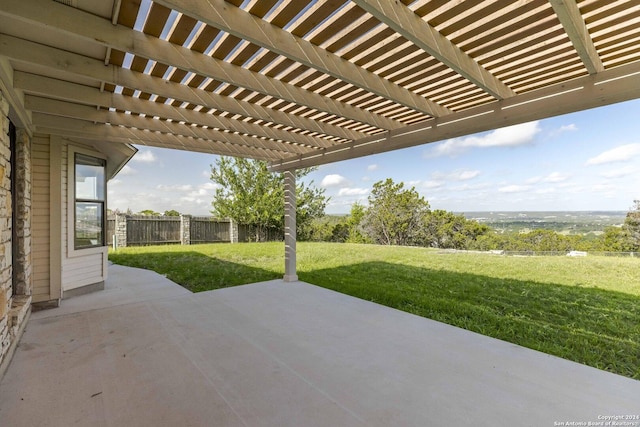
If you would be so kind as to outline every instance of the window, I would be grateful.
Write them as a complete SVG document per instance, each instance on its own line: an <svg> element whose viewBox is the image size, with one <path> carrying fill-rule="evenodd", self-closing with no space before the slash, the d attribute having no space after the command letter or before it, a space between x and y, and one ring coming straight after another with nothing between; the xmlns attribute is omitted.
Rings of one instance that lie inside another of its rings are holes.
<svg viewBox="0 0 640 427"><path fill-rule="evenodd" d="M105 199L106 187L105 172L106 164L105 160L75 152L74 164L75 170L75 215L74 248L79 249L105 246Z"/></svg>

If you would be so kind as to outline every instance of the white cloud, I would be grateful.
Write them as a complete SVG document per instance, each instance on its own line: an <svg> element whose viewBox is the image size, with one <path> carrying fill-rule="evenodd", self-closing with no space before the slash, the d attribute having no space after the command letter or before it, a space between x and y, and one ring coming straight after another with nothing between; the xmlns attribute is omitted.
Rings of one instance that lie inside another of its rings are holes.
<svg viewBox="0 0 640 427"><path fill-rule="evenodd" d="M476 135L450 139L442 143L435 145L434 149L426 153L426 157L434 157L446 155L455 156L463 153L472 148L503 147L512 147L526 145L533 143L535 135L540 132L539 122L536 121L517 125L501 128L482 135Z"/></svg>
<svg viewBox="0 0 640 427"><path fill-rule="evenodd" d="M486 183L470 184L465 183L459 186L451 188L451 191L476 191L483 190L489 187L490 185Z"/></svg>
<svg viewBox="0 0 640 427"><path fill-rule="evenodd" d="M526 182L528 184L535 184L540 182L544 179L542 178L544 177L538 176L527 179Z"/></svg>
<svg viewBox="0 0 640 427"><path fill-rule="evenodd" d="M586 163L586 165L597 165L616 162L621 162L630 160L634 156L640 155L640 143L633 143L620 146L604 152L595 157L589 159Z"/></svg>
<svg viewBox="0 0 640 427"><path fill-rule="evenodd" d="M151 163L157 161L157 159L153 153L149 150L141 150L136 153L132 159L134 161L142 162L147 163Z"/></svg>
<svg viewBox="0 0 640 427"><path fill-rule="evenodd" d="M448 173L436 172L432 173L432 178L436 180L462 181L466 181L475 178L481 174L481 172L477 170L469 170L459 169Z"/></svg>
<svg viewBox="0 0 640 427"><path fill-rule="evenodd" d="M565 125L562 126L557 130L562 132L569 131L577 131L578 129L576 125L572 123L573 124Z"/></svg>
<svg viewBox="0 0 640 427"><path fill-rule="evenodd" d="M612 185L607 183L602 183L604 184L597 184L591 188L594 189L592 190L599 192L606 192L613 191L617 188L616 187Z"/></svg>
<svg viewBox="0 0 640 427"><path fill-rule="evenodd" d="M553 172L548 175L542 179L543 182L552 183L557 183L565 181L570 178L571 174L565 174L558 172Z"/></svg>
<svg viewBox="0 0 640 427"><path fill-rule="evenodd" d="M209 202L212 200L215 190L221 186L213 182L209 182L198 185L196 189L194 189L188 193L188 197L194 198L208 196ZM202 203L202 201L198 199L197 203Z"/></svg>
<svg viewBox="0 0 640 427"><path fill-rule="evenodd" d="M220 185L216 183L212 182L207 182L209 183L206 183L199 185L199 189L200 188L208 190L215 190L221 187L220 186Z"/></svg>
<svg viewBox="0 0 640 427"><path fill-rule="evenodd" d="M372 165L368 165L367 168L368 171L374 171L378 169L380 167L376 164L370 164Z"/></svg>
<svg viewBox="0 0 640 427"><path fill-rule="evenodd" d="M338 174L330 174L325 176L322 180L320 185L323 187L334 187L346 184L348 183L348 180L344 177Z"/></svg>
<svg viewBox="0 0 640 427"><path fill-rule="evenodd" d="M574 123L566 125L561 126L558 128L550 131L549 134L552 136L557 136L563 133L568 132L573 132L578 130L578 128Z"/></svg>
<svg viewBox="0 0 640 427"><path fill-rule="evenodd" d="M114 186L118 185L122 183L122 181L118 179L112 179L108 181L108 186Z"/></svg>
<svg viewBox="0 0 640 427"><path fill-rule="evenodd" d="M623 168L618 168L600 173L599 175L605 178L609 178L610 179L615 178L619 178L631 175L637 173L637 169L633 167L625 167Z"/></svg>
<svg viewBox="0 0 640 427"><path fill-rule="evenodd" d="M210 193L209 190L203 188L199 188L195 190L188 193L189 197L200 197L208 195Z"/></svg>
<svg viewBox="0 0 640 427"><path fill-rule="evenodd" d="M535 191L535 194L539 194L540 195L545 194L549 194L556 193L557 190L554 188L543 188Z"/></svg>
<svg viewBox="0 0 640 427"><path fill-rule="evenodd" d="M499 192L504 193L515 193L526 192L530 190L530 186L524 185L511 185L503 187L502 187L498 189Z"/></svg>
<svg viewBox="0 0 640 427"><path fill-rule="evenodd" d="M137 174L137 170L136 170L132 168L128 165L125 165L118 173L117 175L124 176L128 176Z"/></svg>
<svg viewBox="0 0 640 427"><path fill-rule="evenodd" d="M571 176L570 174L557 172L553 172L546 176L538 176L530 178L526 180L526 184L549 183L559 183L568 180Z"/></svg>
<svg viewBox="0 0 640 427"><path fill-rule="evenodd" d="M445 184L443 181L437 180L427 180L429 181L425 181L422 183L422 187L426 189L436 189L441 187Z"/></svg>
<svg viewBox="0 0 640 427"><path fill-rule="evenodd" d="M369 189L361 188L343 188L338 191L338 196L361 196L366 195L368 194L370 190Z"/></svg>
<svg viewBox="0 0 640 427"><path fill-rule="evenodd" d="M155 187L159 190L164 191L178 191L182 192L187 191L191 191L193 188L193 186L188 184L184 185L175 184L173 185L158 185Z"/></svg>
<svg viewBox="0 0 640 427"><path fill-rule="evenodd" d="M459 181L464 181L472 179L480 175L480 171L476 170L462 170L458 171L454 171L450 176L451 178L456 180Z"/></svg>

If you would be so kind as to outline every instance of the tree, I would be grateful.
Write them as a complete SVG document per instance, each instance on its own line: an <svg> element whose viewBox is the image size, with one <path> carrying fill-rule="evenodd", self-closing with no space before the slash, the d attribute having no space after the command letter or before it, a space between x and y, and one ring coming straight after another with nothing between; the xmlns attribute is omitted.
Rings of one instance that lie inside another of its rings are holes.
<svg viewBox="0 0 640 427"><path fill-rule="evenodd" d="M167 210L164 212L164 216L170 216L174 217L182 215L179 212L175 210Z"/></svg>
<svg viewBox="0 0 640 427"><path fill-rule="evenodd" d="M220 186L216 190L212 204L212 214L222 218L230 218L238 223L252 226L255 230L255 241L265 240L268 229L284 234L284 188L283 175L269 172L266 162L239 158L219 157L211 168L211 180ZM301 180L297 180L296 190L297 200L297 233L303 238L313 218L322 216L327 202L323 189L314 188L312 181L307 187ZM314 169L304 169L297 171L298 179L307 175Z"/></svg>
<svg viewBox="0 0 640 427"><path fill-rule="evenodd" d="M457 215L452 212L441 210L435 210L430 212L425 216L423 234L423 245L438 248L463 249L469 249L477 238L485 234L489 231L489 227L472 220L468 220L462 215Z"/></svg>
<svg viewBox="0 0 640 427"><path fill-rule="evenodd" d="M634 200L634 204L631 208L631 210L627 213L623 227L623 232L625 233L628 243L629 249L634 252L640 250L640 200Z"/></svg>
<svg viewBox="0 0 640 427"><path fill-rule="evenodd" d="M324 242L344 242L344 237L341 229L345 228L346 217L331 215L326 215L319 218L314 218L309 227L308 234L305 239L309 241Z"/></svg>
<svg viewBox="0 0 640 427"><path fill-rule="evenodd" d="M311 224L315 218L319 218L325 215L325 210L328 200L324 195L324 189L316 188L312 180L307 186L302 180L297 180L296 189L296 232L298 240L308 240L311 229ZM304 177L314 170L313 168L307 168L297 171L297 178ZM283 210L284 202L284 191L281 205ZM281 224L284 224L284 210L283 212ZM282 178L281 174L277 175Z"/></svg>
<svg viewBox="0 0 640 427"><path fill-rule="evenodd" d="M369 241L364 233L362 224L366 214L366 208L362 204L355 202L352 206L348 217L346 223L348 230L348 236L345 242L354 243L368 243Z"/></svg>
<svg viewBox="0 0 640 427"><path fill-rule="evenodd" d="M414 188L404 189L404 183L395 184L391 178L384 181L376 182L368 199L369 207L363 219L363 227L366 233L375 243L389 245L414 245L419 244L419 237L423 224L424 215L429 211L429 204Z"/></svg>
<svg viewBox="0 0 640 427"><path fill-rule="evenodd" d="M604 233L594 242L592 250L611 252L622 252L631 250L630 246L630 242L625 232L622 227L611 226L605 228Z"/></svg>
<svg viewBox="0 0 640 427"><path fill-rule="evenodd" d="M138 211L138 215L151 216L160 216L160 213L152 210L150 209L146 209L139 212Z"/></svg>

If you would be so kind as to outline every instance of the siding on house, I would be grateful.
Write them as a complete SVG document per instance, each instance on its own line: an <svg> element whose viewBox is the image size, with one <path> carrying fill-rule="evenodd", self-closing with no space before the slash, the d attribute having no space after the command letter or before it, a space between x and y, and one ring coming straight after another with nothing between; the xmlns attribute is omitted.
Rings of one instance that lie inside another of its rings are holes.
<svg viewBox="0 0 640 427"><path fill-rule="evenodd" d="M50 194L50 149L48 136L35 134L32 141L32 254L33 276L33 302L40 302L58 298L51 296L50 281L50 206L51 201Z"/></svg>
<svg viewBox="0 0 640 427"><path fill-rule="evenodd" d="M33 256L33 303L61 299L62 292L102 282L106 279L107 248L95 248L75 251L73 247L73 195L73 173L69 171L69 161L74 150L80 150L89 154L100 155L91 147L59 137L38 134L33 137Z"/></svg>
<svg viewBox="0 0 640 427"><path fill-rule="evenodd" d="M105 255L101 253L96 253L90 255L73 258L67 258L64 260L63 273L63 290L69 290L88 285L94 284L105 280L106 276L106 272L104 266Z"/></svg>

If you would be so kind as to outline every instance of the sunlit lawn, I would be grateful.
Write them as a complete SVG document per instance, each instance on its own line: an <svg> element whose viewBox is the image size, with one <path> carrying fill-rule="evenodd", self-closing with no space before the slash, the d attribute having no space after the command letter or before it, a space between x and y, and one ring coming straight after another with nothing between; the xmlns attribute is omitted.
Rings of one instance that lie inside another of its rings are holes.
<svg viewBox="0 0 640 427"><path fill-rule="evenodd" d="M298 272L300 280L436 320L640 380L640 258L592 257L506 257L481 254L443 253L429 249L322 243L298 243ZM124 248L110 254L110 259L116 263L155 270L194 292L263 281L283 277L284 245L280 243L244 243L183 246L163 246Z"/></svg>

